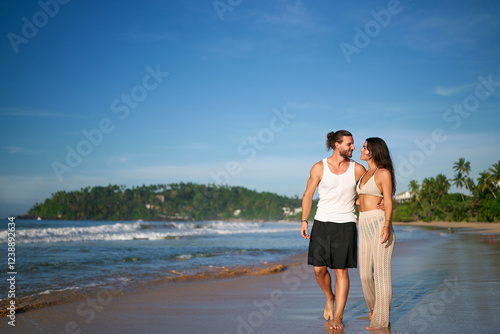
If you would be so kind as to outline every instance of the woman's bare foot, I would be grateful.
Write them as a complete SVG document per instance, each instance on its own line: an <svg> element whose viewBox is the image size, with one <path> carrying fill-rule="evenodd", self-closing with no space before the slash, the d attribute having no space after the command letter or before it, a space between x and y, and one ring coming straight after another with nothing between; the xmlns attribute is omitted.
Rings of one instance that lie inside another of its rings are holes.
<svg viewBox="0 0 500 334"><path fill-rule="evenodd" d="M328 320L333 319L333 314L335 297L334 295L332 299L327 299L324 312L324 316L325 320Z"/></svg>
<svg viewBox="0 0 500 334"><path fill-rule="evenodd" d="M372 309L369 314L369 321L371 322L373 314L373 309Z"/></svg>
<svg viewBox="0 0 500 334"><path fill-rule="evenodd" d="M331 324L331 325L333 329L342 329L344 326L342 317L338 316L334 316L333 320Z"/></svg>
<svg viewBox="0 0 500 334"><path fill-rule="evenodd" d="M388 327L372 327L370 326L365 328L368 330L374 330L376 329L380 331L381 333L384 332L390 333L389 327L390 328L390 322L388 326Z"/></svg>

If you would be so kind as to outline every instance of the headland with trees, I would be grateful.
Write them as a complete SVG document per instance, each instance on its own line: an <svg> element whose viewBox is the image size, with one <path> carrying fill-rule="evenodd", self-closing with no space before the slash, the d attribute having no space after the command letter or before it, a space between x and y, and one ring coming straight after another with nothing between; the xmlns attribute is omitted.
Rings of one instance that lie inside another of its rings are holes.
<svg viewBox="0 0 500 334"><path fill-rule="evenodd" d="M42 203L36 203L28 212L27 217L41 217L45 219L88 220L214 220L218 219L265 220L300 220L301 199L297 197L289 197L267 192L260 192L237 186L194 184L196 183L177 183L139 186L131 188L115 185L88 187L75 191L60 191L53 194ZM408 200L401 202L395 201L393 220L401 222L424 221L500 222L500 161L481 173L475 181L470 175L471 167L470 162L461 157L453 166L455 174L453 179L449 179L443 174L425 178L421 184L415 180L409 181L408 190L411 195ZM452 185L456 186L459 192L448 193ZM316 207L317 199L312 207ZM315 213L313 209L311 218Z"/></svg>

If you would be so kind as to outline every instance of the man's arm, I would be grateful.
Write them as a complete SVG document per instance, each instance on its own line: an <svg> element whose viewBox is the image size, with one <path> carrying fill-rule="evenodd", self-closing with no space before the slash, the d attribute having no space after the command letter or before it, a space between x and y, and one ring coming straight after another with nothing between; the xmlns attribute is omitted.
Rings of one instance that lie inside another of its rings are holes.
<svg viewBox="0 0 500 334"><path fill-rule="evenodd" d="M356 162L355 163L355 175L356 185L359 181L359 180L361 177L366 171L365 167L360 164ZM358 197L355 202L355 205L360 205L359 201L359 197Z"/></svg>
<svg viewBox="0 0 500 334"><path fill-rule="evenodd" d="M366 171L365 167L362 165L356 162L355 163L355 179L356 183L358 182L361 177Z"/></svg>
<svg viewBox="0 0 500 334"><path fill-rule="evenodd" d="M302 200L302 215L301 230L301 234L305 239L309 239L308 230L308 220L311 210L312 204L312 200L315 192L318 185L321 180L323 168L323 163L318 161L311 169L310 174L304 194Z"/></svg>

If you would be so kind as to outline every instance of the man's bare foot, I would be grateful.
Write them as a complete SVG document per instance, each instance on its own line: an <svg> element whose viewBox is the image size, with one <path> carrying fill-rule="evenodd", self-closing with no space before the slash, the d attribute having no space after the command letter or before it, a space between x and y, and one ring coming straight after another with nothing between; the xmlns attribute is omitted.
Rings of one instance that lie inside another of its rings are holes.
<svg viewBox="0 0 500 334"><path fill-rule="evenodd" d="M333 297L330 301L330 299L327 299L324 312L324 316L325 320L328 320L333 319L333 314L335 297L334 295Z"/></svg>
<svg viewBox="0 0 500 334"><path fill-rule="evenodd" d="M338 316L334 316L333 320L331 324L332 328L335 329L341 329L345 326L344 325L342 321L343 320L342 317Z"/></svg>

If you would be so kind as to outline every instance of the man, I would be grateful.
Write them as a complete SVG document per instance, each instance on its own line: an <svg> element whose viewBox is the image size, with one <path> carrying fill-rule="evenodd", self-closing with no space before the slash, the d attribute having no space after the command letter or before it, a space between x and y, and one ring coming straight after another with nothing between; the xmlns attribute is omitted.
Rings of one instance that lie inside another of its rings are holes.
<svg viewBox="0 0 500 334"><path fill-rule="evenodd" d="M356 219L354 207L356 196L356 184L365 171L363 166L351 160L353 150L355 149L352 134L345 130L327 133L327 149L333 149L333 155L317 163L312 167L305 192L302 201L302 211L301 234L305 239L310 239L308 258L308 264L313 265L317 281L326 297L326 304L324 312L324 320L331 320L331 326L336 329L343 328L343 314L349 291L349 285L348 268L357 268L357 242ZM313 195L318 187L319 200L311 235L308 235L308 218L311 210ZM334 294L331 285L331 277L327 267L334 270L336 278Z"/></svg>

